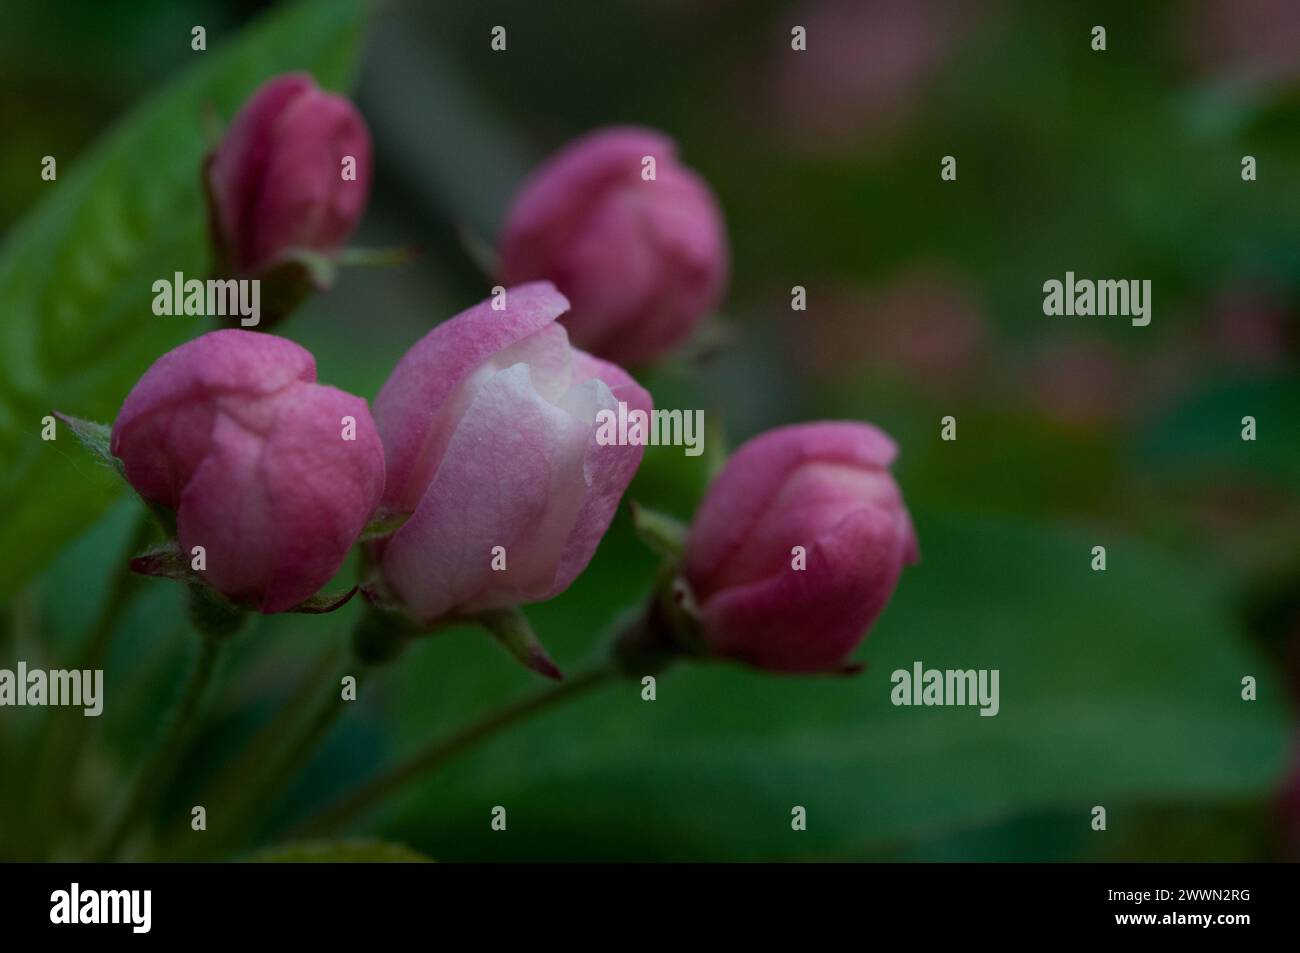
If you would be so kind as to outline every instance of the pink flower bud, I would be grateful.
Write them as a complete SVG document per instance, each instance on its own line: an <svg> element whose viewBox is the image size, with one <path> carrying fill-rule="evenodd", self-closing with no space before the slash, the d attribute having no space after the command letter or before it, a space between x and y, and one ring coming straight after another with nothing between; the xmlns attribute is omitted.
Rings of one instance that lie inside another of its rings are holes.
<svg viewBox="0 0 1300 953"><path fill-rule="evenodd" d="M382 548L381 572L390 590L420 621L431 622L453 611L476 612L547 599L566 589L589 562L639 464L643 447L597 444L596 414L624 402L632 409L650 410L650 396L623 370L572 348L558 318L569 305L549 282L509 288L499 311L491 298L433 329L403 357L375 401L375 416L388 461L387 510L413 514Z"/></svg>
<svg viewBox="0 0 1300 953"><path fill-rule="evenodd" d="M700 319L718 306L728 271L728 252L722 214L710 189L698 175L678 163L674 143L658 132L632 127L617 127L594 132L569 144L539 168L524 185L507 216L501 239L501 274L506 285L537 279L551 279L573 304L564 322L575 344L616 362L638 364L651 360L685 340ZM653 180L647 159L654 159Z"/></svg>
<svg viewBox="0 0 1300 953"><path fill-rule="evenodd" d="M229 329L208 333L163 355L140 379L127 397L112 429L111 450L124 464L127 481L146 499L176 510L179 544L187 558L202 545L206 566L201 574L209 584L235 601L256 604L264 612L283 611L312 596L338 569L381 498L384 482L382 447L364 399L316 383L315 363L310 353L291 341L261 333Z"/></svg>
<svg viewBox="0 0 1300 953"><path fill-rule="evenodd" d="M1035 350L1027 366L1028 403L1056 424L1078 431L1101 431L1114 426L1135 407L1137 396L1135 376L1127 365L1122 351L1102 340L1092 340L1076 337L1060 337L1042 342Z"/></svg>
<svg viewBox="0 0 1300 953"><path fill-rule="evenodd" d="M366 207L371 175L371 138L361 115L346 98L321 91L307 73L288 73L268 81L257 90L234 119L209 163L207 175L217 239L227 270L243 274L259 274L278 261L287 250L299 248L327 254L336 251L352 233ZM354 160L355 178L344 178L346 156Z"/></svg>
<svg viewBox="0 0 1300 953"><path fill-rule="evenodd" d="M686 543L685 572L700 620L702 637L713 651L765 669L786 672L837 671L887 604L904 566L918 560L917 540L899 489L887 468L897 453L893 441L877 428L862 423L830 422L783 427L756 437L737 450L714 481L696 515Z"/></svg>

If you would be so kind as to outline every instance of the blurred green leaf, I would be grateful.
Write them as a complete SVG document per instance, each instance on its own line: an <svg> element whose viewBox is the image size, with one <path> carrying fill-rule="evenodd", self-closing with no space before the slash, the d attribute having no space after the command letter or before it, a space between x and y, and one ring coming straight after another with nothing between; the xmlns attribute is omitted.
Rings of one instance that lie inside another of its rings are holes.
<svg viewBox="0 0 1300 953"><path fill-rule="evenodd" d="M784 858L852 856L1032 812L1068 812L1088 835L1091 807L1103 804L1116 824L1132 804L1175 796L1185 803L1259 794L1281 777L1288 736L1282 679L1243 647L1224 611L1217 582L1129 539L1074 536L1010 523L917 519L924 560L907 571L898 594L860 655L869 669L857 678L786 678L724 665L683 665L660 676L656 702L642 701L639 682L627 682L539 720L451 766L398 807L386 830L441 858ZM983 718L975 707L895 707L890 703L891 673L919 661L926 667L1000 670L1000 713ZM431 684L432 664L417 675L421 695L452 698L436 716L444 725L464 716L472 656L451 657L465 642L446 642L436 670L453 674ZM490 832L487 811L498 803L509 810L509 838ZM1260 679L1259 701L1243 702L1239 680L1248 673ZM1090 547L1107 545L1109 570L1090 571ZM791 831L791 809L807 808L808 830ZM472 683L478 700L486 693L481 671Z"/></svg>
<svg viewBox="0 0 1300 953"><path fill-rule="evenodd" d="M402 845L369 839L341 839L292 843L261 851L249 858L251 862L270 863L428 863L431 859Z"/></svg>
<svg viewBox="0 0 1300 953"><path fill-rule="evenodd" d="M1291 376L1219 382L1207 387L1155 423L1140 439L1137 449L1145 468L1164 473L1173 471L1186 478L1204 480L1251 473L1290 491L1300 482L1300 443L1295 426L1295 410L1300 407L1300 382ZM1242 439L1243 418L1249 416L1256 418L1256 438L1252 441Z"/></svg>
<svg viewBox="0 0 1300 953"><path fill-rule="evenodd" d="M181 78L136 107L85 157L62 158L60 179L49 184L49 196L13 230L0 256L0 461L0 494L11 504L0 532L0 599L5 599L122 491L111 475L83 465L59 443L40 440L40 419L56 408L80 416L111 420L132 383L163 351L208 329L192 319L154 316L151 307L153 281L177 272L203 278L209 265L199 169L205 146L203 116L210 109L228 118L255 87L273 74L296 69L310 70L325 87L339 88L348 82L360 47L367 9L359 0L322 0L294 4L273 12L227 43L214 36L212 53L196 53L196 63Z"/></svg>

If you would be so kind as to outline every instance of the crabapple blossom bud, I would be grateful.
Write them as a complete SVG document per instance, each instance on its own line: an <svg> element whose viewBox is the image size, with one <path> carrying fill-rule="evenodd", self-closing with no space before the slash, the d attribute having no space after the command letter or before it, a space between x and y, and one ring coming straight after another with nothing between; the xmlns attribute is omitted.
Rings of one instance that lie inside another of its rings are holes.
<svg viewBox="0 0 1300 953"><path fill-rule="evenodd" d="M865 423L825 422L784 427L762 434L739 447L716 477L697 513L686 540L684 571L698 620L700 637L711 651L766 669L791 673L839 670L884 608L904 567L918 559L917 540L899 489L888 469L897 452L893 441L879 429Z"/></svg>
<svg viewBox="0 0 1300 953"><path fill-rule="evenodd" d="M500 268L505 285L549 278L573 304L563 321L574 343L604 358L624 364L641 364L660 356L687 338L699 320L717 307L725 285L729 259L724 225L718 203L704 180L677 161L675 143L656 131L633 127L613 127L592 133L572 142L541 166L523 186L508 213L501 237Z"/></svg>
<svg viewBox="0 0 1300 953"><path fill-rule="evenodd" d="M644 448L634 445L601 445L596 438L596 414L624 402L631 408L650 409L650 397L624 370L572 348L558 319L569 302L547 281L505 289L503 309L494 309L492 297L433 329L402 358L375 401L375 418L386 454L388 481L384 500L386 512L412 514L391 538L376 547L386 587L414 618L428 624L451 613L479 613L550 598L567 588L589 562L639 464Z"/></svg>
<svg viewBox="0 0 1300 953"><path fill-rule="evenodd" d="M234 601L256 605L263 612L284 611L311 597L339 568L382 496L384 481L382 446L364 399L317 383L314 358L292 341L258 332L229 328L205 334L161 356L130 391L112 428L111 452L123 462L126 479L146 499L176 511L178 541L184 553L203 547L205 582Z"/></svg>
<svg viewBox="0 0 1300 953"><path fill-rule="evenodd" d="M215 239L224 272L247 275L261 274L281 261L287 252L297 248L328 255L336 251L356 228L367 202L371 173L371 138L361 115L347 98L321 91L307 73L288 73L267 81L245 103L212 156L206 170Z"/></svg>

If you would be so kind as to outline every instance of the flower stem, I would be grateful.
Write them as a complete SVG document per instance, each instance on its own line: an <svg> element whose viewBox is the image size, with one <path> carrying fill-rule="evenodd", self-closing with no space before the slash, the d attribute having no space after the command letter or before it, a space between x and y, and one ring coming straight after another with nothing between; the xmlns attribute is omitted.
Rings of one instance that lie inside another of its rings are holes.
<svg viewBox="0 0 1300 953"><path fill-rule="evenodd" d="M266 818L266 814L277 806L285 793L284 788L299 775L349 704L341 699L339 691L341 677L326 685L316 709L298 734L289 743L285 751L274 760L272 770L261 779L245 787L245 797L234 806L223 821L223 829L230 833L216 843L217 850L230 847L239 834L254 834ZM353 658L342 672L356 677L358 691L373 667Z"/></svg>
<svg viewBox="0 0 1300 953"><path fill-rule="evenodd" d="M152 755L138 774L122 810L99 840L98 845L91 853L91 859L98 861L111 860L117 855L136 822L155 800L195 730L215 674L223 638L201 632L199 653L189 677L181 691L176 707Z"/></svg>
<svg viewBox="0 0 1300 953"><path fill-rule="evenodd" d="M321 685L320 698L314 710L296 733L292 732L293 720L285 717L287 728L273 737L289 737L282 752L262 752L257 764L267 763L270 769L249 783L242 784L232 803L220 811L222 819L217 837L204 841L203 852L220 854L237 844L240 838L254 833L283 798L285 788L309 763L313 754L348 706L339 693L343 676L353 675L358 693L367 677L401 653L407 642L407 633L394 616L371 608L358 619L352 633L351 650L334 679ZM196 846L181 856L188 858L198 851Z"/></svg>
<svg viewBox="0 0 1300 953"><path fill-rule="evenodd" d="M339 651L335 649L326 653L316 661L298 688L292 693L276 716L260 729L235 759L222 768L218 781L202 795L200 802L209 806L209 814L215 816L232 816L235 807L247 794L250 777L256 777L260 769L269 764L291 741L297 731L300 720L297 714L309 708L316 697L330 690L332 678L340 666Z"/></svg>
<svg viewBox="0 0 1300 953"><path fill-rule="evenodd" d="M76 712L74 717L52 708L44 742L38 783L32 786L35 792L50 791L46 800L35 808L36 829L44 834L53 824L65 824L73 795L80 777L81 755L90 732L91 720ZM128 558L120 559L109 583L103 607L71 666L74 670L93 671L102 667L125 606L138 588L142 578L131 572L129 558L147 543L153 532L152 520L144 513L137 518L126 552Z"/></svg>
<svg viewBox="0 0 1300 953"><path fill-rule="evenodd" d="M608 663L600 663L554 686L492 713L444 739L432 742L325 809L296 829L290 839L322 835L341 827L414 780L434 770L453 758L532 714L578 697L619 674L617 669Z"/></svg>

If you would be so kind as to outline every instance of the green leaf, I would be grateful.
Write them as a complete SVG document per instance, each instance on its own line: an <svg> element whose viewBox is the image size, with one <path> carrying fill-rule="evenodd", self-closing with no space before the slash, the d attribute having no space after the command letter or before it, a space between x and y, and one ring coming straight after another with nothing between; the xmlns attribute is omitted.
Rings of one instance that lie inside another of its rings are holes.
<svg viewBox="0 0 1300 953"><path fill-rule="evenodd" d="M1214 382L1156 422L1137 444L1140 462L1168 478L1186 482L1205 481L1249 473L1291 491L1300 481L1300 444L1295 427L1295 408L1300 407L1300 381L1295 376ZM1256 418L1256 439L1242 440L1243 416Z"/></svg>
<svg viewBox="0 0 1300 953"><path fill-rule="evenodd" d="M738 859L859 857L941 834L1047 810L1067 813L1087 832L1093 805L1107 806L1111 828L1127 823L1130 806L1171 801L1196 804L1264 795L1282 779L1290 737L1282 676L1248 649L1226 614L1217 579L1188 569L1163 553L1115 534L1073 535L1015 524L928 519L917 513L924 560L906 571L900 590L858 655L868 669L857 677L785 677L750 671L731 664L680 664L659 675L656 701L642 701L640 680L623 681L554 711L454 762L402 800L384 830L439 857ZM451 639L428 665L408 670L413 685L407 704L429 723L447 724L519 693L518 684L489 683L470 648ZM890 674L919 660L927 667L1000 670L1000 713L983 718L975 707L894 707ZM481 819L483 803L514 805L510 839L494 837ZM1090 546L1108 545L1108 571L1090 571ZM1259 701L1241 700L1241 677L1259 679ZM807 808L807 831L791 830L791 811L797 805Z"/></svg>
<svg viewBox="0 0 1300 953"><path fill-rule="evenodd" d="M92 474L56 442L40 440L40 420L54 407L86 417L112 419L133 382L162 352L209 329L194 318L154 316L151 307L153 282L177 272L204 278L210 265L200 167L207 145L204 132L205 111L229 118L258 84L280 72L305 68L325 87L340 88L348 83L362 40L367 8L358 0L307 0L272 11L239 35L196 57L192 69L129 112L91 151L60 165L61 179L49 185L48 197L9 234L0 259L0 490L9 507L0 530L0 601L4 599L122 492L119 483L107 474Z"/></svg>
<svg viewBox="0 0 1300 953"><path fill-rule="evenodd" d="M267 849L248 857L249 862L268 863L431 863L429 858L402 845L371 839L347 839L295 842Z"/></svg>

